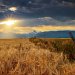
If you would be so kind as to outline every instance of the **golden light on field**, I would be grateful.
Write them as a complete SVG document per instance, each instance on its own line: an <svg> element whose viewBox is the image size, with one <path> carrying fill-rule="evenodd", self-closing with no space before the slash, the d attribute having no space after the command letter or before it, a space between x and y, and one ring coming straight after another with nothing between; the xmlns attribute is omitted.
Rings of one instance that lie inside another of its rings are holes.
<svg viewBox="0 0 75 75"><path fill-rule="evenodd" d="M16 11L18 9L15 7L10 7L9 10L12 11Z"/></svg>

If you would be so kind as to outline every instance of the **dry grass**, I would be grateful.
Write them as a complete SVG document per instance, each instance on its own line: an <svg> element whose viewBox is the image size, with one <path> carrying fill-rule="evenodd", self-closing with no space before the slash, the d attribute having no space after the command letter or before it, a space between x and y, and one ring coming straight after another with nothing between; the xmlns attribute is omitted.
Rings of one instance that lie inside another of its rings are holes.
<svg viewBox="0 0 75 75"><path fill-rule="evenodd" d="M55 39L38 39L40 38L36 39L32 38L33 39L18 39L4 40L0 40L0 75L75 75L75 64L74 62L72 63L71 64L67 58L67 53L63 54L65 53L61 50L60 49L61 49L62 46L61 45L59 49L59 47L58 48L57 47L60 43L56 46L55 47L54 43L55 45L57 40ZM63 45L67 45L67 42L71 42L71 40L69 39L61 39L63 40L58 40L61 42L65 49L66 49L68 48ZM59 51L60 50L59 52L58 50L57 52L57 48ZM37 41L39 42L36 42ZM40 42L41 41L43 42Z"/></svg>

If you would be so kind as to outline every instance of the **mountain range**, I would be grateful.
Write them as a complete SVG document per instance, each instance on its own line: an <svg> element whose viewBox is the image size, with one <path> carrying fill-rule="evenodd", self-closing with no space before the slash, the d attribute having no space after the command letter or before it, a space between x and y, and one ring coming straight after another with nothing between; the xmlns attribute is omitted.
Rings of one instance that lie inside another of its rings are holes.
<svg viewBox="0 0 75 75"><path fill-rule="evenodd" d="M75 31L47 31L49 32L41 32L36 34L35 37L42 38L70 38L71 37L69 33L70 32L71 32L74 37L75 37Z"/></svg>

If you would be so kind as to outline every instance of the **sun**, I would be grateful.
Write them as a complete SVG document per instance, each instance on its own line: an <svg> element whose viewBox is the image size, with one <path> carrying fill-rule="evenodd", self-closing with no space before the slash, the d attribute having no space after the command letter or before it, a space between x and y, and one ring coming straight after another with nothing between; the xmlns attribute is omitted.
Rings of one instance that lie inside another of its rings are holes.
<svg viewBox="0 0 75 75"><path fill-rule="evenodd" d="M7 19L9 20L6 20L0 23L1 24L11 27L9 26L12 26L16 24L16 20L11 19Z"/></svg>
<svg viewBox="0 0 75 75"><path fill-rule="evenodd" d="M14 25L16 21L14 20L9 20L5 22L5 25L9 26L13 26Z"/></svg>

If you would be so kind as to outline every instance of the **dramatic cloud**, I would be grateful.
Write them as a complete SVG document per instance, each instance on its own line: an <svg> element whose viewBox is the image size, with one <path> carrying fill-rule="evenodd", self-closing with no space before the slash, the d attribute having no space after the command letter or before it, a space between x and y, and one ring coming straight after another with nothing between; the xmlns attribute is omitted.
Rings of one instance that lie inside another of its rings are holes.
<svg viewBox="0 0 75 75"><path fill-rule="evenodd" d="M9 7L13 7L14 5L18 10L14 13L16 14L17 13L21 15L24 14L22 15L27 14L24 16L29 15L28 17L32 17L31 16L35 17L48 16L53 16L51 17L58 16L68 16L72 17L75 16L74 12L75 14L75 9L74 11L75 7L75 1L73 0L2 0L2 3L9 8ZM43 15L42 13L43 11Z"/></svg>
<svg viewBox="0 0 75 75"><path fill-rule="evenodd" d="M75 20L71 20L71 18L67 17L63 17L62 20L60 16L58 19L51 18L53 17L49 17L35 18L29 18L27 19L23 18L25 19L21 19L9 18L9 17L5 19L0 21L0 27L3 26L4 26L4 24L6 21L9 22L11 20L7 21L8 19L15 20L16 21L15 24L17 27L35 27L33 26L37 27L35 26L42 26L44 25L49 26L75 26ZM12 20L11 22L13 22ZM59 19L60 19L60 20L59 21Z"/></svg>
<svg viewBox="0 0 75 75"><path fill-rule="evenodd" d="M20 22L16 25L21 27L28 26L32 27L35 26L39 26L40 24L40 26L44 25L49 26L47 25L52 26L66 26L70 25L68 26L73 25L74 27L75 23L75 20L73 20L69 17L61 17L63 18L59 17L58 19L55 19L51 17L40 17L42 18L37 18L25 19L19 20Z"/></svg>
<svg viewBox="0 0 75 75"><path fill-rule="evenodd" d="M4 4L11 6L19 6L23 7L21 6L32 7L39 8L41 6L45 7L53 5L58 5L63 4L67 3L65 4L75 3L75 1L73 0L2 0Z"/></svg>
<svg viewBox="0 0 75 75"><path fill-rule="evenodd" d="M75 26L48 26L42 25L44 26L40 26L28 27L13 27L12 30L7 29L3 28L0 28L0 33L5 33L8 34L6 33L17 34L27 34L31 33L35 31L36 32L40 32L53 31L59 31L68 30L75 31Z"/></svg>
<svg viewBox="0 0 75 75"><path fill-rule="evenodd" d="M0 33L4 33L8 34L6 33L19 34L27 34L35 32L35 33L38 32L54 31L65 30L74 30L75 32L75 0L0 0L0 22L4 21L4 19L8 18L8 17L17 19L18 20L20 21L16 24L16 26L12 28L7 29L9 28L7 28L5 29L4 27L0 25Z"/></svg>

